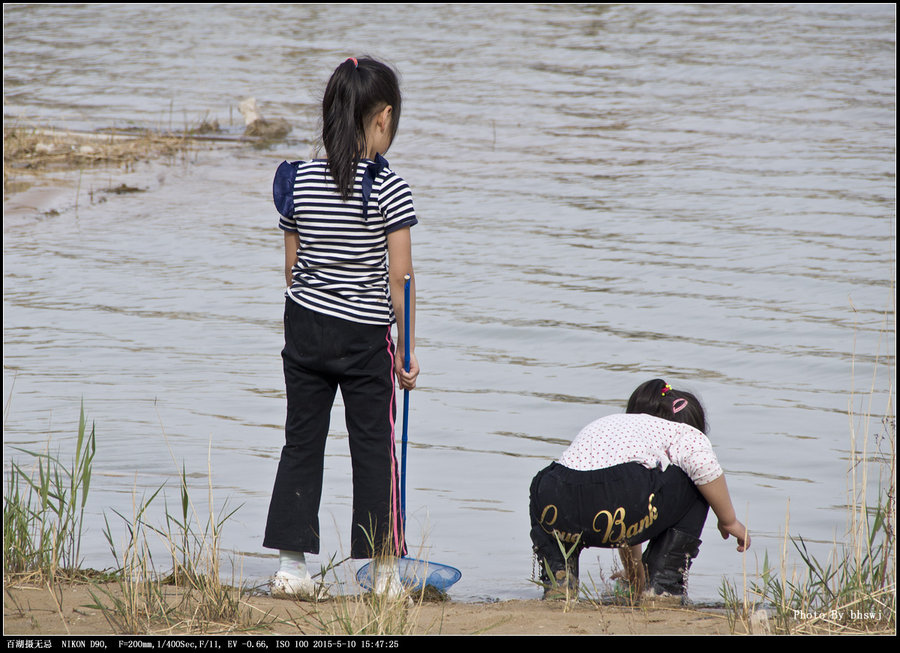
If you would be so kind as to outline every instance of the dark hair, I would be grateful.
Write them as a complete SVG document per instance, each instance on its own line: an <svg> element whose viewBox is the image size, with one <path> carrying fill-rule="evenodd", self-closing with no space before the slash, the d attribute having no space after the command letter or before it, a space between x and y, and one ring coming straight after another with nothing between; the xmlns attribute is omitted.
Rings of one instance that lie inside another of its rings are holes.
<svg viewBox="0 0 900 653"><path fill-rule="evenodd" d="M358 163L365 153L366 141L366 126L376 112L388 105L392 106L391 140L396 133L401 113L401 97L397 75L389 66L370 58L349 58L336 68L327 85L322 102L323 114L322 141L327 154L329 168L343 200L348 201L352 195Z"/></svg>
<svg viewBox="0 0 900 653"><path fill-rule="evenodd" d="M662 418L670 421L687 424L699 430L705 434L708 428L703 408L696 396L689 392L672 389L663 379L653 379L640 385L632 394L628 401L625 413L643 413Z"/></svg>

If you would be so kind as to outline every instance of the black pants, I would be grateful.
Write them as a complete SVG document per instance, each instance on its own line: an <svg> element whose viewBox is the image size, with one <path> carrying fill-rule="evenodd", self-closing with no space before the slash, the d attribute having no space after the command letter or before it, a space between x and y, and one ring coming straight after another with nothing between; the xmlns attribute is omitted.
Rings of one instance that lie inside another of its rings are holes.
<svg viewBox="0 0 900 653"><path fill-rule="evenodd" d="M575 556L585 547L603 547L610 548L637 544L658 538L668 529L675 528L699 538L710 507L688 476L678 467L671 465L664 471L648 469L637 463L628 463L597 471L574 471L555 462L535 475L530 492L531 537L537 554L554 572L566 568L565 558Z"/></svg>
<svg viewBox="0 0 900 653"><path fill-rule="evenodd" d="M353 483L353 502L351 540L351 557L368 558L377 554L404 555L406 550L400 518L398 470L394 442L395 404L394 397L394 347L389 326L375 326L356 323L311 311L287 298L284 318L285 346L282 353L287 399L285 438L270 504L263 547L312 553L319 553L319 510L322 488L325 444L329 428L330 414L338 386L343 397L351 458Z"/></svg>

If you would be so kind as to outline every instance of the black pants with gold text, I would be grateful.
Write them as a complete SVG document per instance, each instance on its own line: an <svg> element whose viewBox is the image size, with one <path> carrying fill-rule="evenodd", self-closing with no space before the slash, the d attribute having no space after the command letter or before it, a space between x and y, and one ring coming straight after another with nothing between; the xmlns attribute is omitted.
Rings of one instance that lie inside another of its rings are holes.
<svg viewBox="0 0 900 653"><path fill-rule="evenodd" d="M571 470L555 462L535 475L530 492L531 536L536 553L555 572L566 567L565 559L587 547L611 548L642 543L656 538L670 528L675 528L699 538L708 513L709 506L689 477L678 466L670 465L665 471L648 469L638 463L626 463L602 470L586 471Z"/></svg>
<svg viewBox="0 0 900 653"><path fill-rule="evenodd" d="M399 505L399 478L394 442L395 407L394 394L394 347L389 326L359 324L309 310L288 298L285 310L285 346L282 353L287 399L285 438L271 499L263 547L318 554L320 537L318 515L322 490L325 446L333 402L339 387L344 401L352 468L353 498L351 541L351 557L367 558L377 554L403 555L405 550Z"/></svg>

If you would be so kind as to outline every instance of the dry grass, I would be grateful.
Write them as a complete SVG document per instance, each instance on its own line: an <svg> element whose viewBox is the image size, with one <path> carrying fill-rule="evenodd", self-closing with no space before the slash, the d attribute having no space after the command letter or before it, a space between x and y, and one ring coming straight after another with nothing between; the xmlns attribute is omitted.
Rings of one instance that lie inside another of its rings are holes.
<svg viewBox="0 0 900 653"><path fill-rule="evenodd" d="M22 185L27 186L29 177L43 172L81 169L104 165L130 170L137 162L166 157L187 156L196 146L195 131L172 134L159 133L148 130L137 130L127 134L115 133L84 133L20 125L5 126L3 130L3 171L4 193L22 190Z"/></svg>
<svg viewBox="0 0 900 653"><path fill-rule="evenodd" d="M832 549L824 559L811 554L802 536L788 536L789 510L787 516L780 564L773 566L766 555L759 578L745 581L741 592L728 582L724 583L721 591L732 627L739 625L754 632L773 632L779 634L896 634L896 465L895 374L892 344L887 345L887 354L877 360L867 392L858 399L852 391L849 401L850 444L848 458L848 530L844 542L835 542ZM886 311L882 334L896 343L895 308ZM876 497L869 496L870 477L878 474L879 490ZM791 546L800 559L800 566L788 567L788 553ZM879 409L874 406L875 400L886 396L886 405ZM886 393L876 391L886 385Z"/></svg>

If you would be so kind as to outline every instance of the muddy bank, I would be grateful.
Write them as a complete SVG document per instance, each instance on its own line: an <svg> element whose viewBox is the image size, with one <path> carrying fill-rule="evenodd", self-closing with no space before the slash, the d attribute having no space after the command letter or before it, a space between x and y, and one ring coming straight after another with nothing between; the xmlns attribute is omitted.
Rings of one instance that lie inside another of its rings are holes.
<svg viewBox="0 0 900 653"><path fill-rule="evenodd" d="M74 199L83 186L102 178L109 181L109 185L95 188L97 192L112 194L139 192L146 189L119 181L139 170L139 166L161 166L188 165L195 162L200 153L208 150L269 142L264 139L224 132L214 123L202 123L189 131L168 133L142 129L89 132L81 132L44 127L3 125L3 179L4 213L24 210L41 213L58 211L66 199Z"/></svg>
<svg viewBox="0 0 900 653"><path fill-rule="evenodd" d="M193 164L201 153L215 148L232 147L245 143L240 139L217 134L212 126L183 133L161 133L148 130L135 130L128 132L77 132L61 129L4 125L3 192L4 226L23 220L31 222L36 217L52 217L67 210L93 203L106 201L113 196L145 192L161 185L170 169Z"/></svg>
<svg viewBox="0 0 900 653"><path fill-rule="evenodd" d="M24 190L41 175L95 168L99 166L117 167L126 172L139 162L165 157L187 156L201 144L196 133L164 134L139 129L130 133L91 133L42 128L4 125L3 134L4 178L4 196Z"/></svg>

